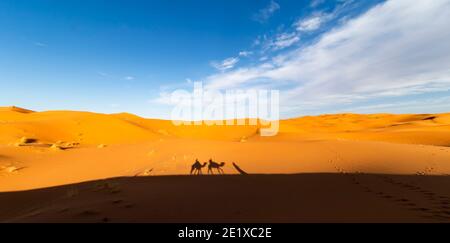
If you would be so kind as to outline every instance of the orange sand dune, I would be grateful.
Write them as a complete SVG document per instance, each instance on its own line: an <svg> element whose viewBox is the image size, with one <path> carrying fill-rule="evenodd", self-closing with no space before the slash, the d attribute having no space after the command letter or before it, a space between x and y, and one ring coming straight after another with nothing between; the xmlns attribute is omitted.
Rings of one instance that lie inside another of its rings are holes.
<svg viewBox="0 0 450 243"><path fill-rule="evenodd" d="M357 172L395 174L414 174L445 175L450 173L450 114L398 115L383 114L369 115L346 114L299 118L280 121L280 133L273 137L260 137L258 126L174 126L171 121L146 119L130 114L102 114L86 112L62 111L35 112L15 107L0 108L0 191L13 191L40 188L114 177L133 176L187 174L196 157L204 162L211 158L219 162L226 162L224 169L226 173L237 173L230 164L234 162L250 173L332 173Z"/></svg>

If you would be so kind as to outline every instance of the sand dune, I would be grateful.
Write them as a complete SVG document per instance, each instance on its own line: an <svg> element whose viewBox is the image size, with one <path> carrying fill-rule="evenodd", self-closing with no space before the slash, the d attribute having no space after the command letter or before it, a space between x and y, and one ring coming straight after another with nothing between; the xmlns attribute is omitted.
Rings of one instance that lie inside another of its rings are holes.
<svg viewBox="0 0 450 243"><path fill-rule="evenodd" d="M113 177L144 175L186 175L196 158L204 162L211 158L219 162L226 162L225 173L237 173L231 162L236 163L248 172L265 174L278 173L342 173L363 172L367 173L445 175L450 173L450 114L398 115L383 114L371 115L341 114L284 120L280 122L280 133L273 137L259 137L257 126L174 126L170 121L146 119L130 114L101 114L85 112L61 111L35 112L15 107L0 108L0 191L12 191L34 189Z"/></svg>
<svg viewBox="0 0 450 243"><path fill-rule="evenodd" d="M231 141L239 141L245 138L260 137L255 136L258 132L258 126L174 126L171 121L145 119L128 113L112 114L111 115L85 112L62 111L36 112L16 107L2 107L0 111L0 118L2 134L0 138L2 143L13 142L22 137L33 137L46 142L55 142L61 140L68 140L77 141L86 145L94 145L102 142L110 144L127 144L158 139L162 137L204 139ZM413 144L450 146L450 114L397 115L383 114L368 115L346 114L338 114L285 120L281 121L280 132L278 136L265 139L270 141L287 140L316 139L335 139L368 140Z"/></svg>
<svg viewBox="0 0 450 243"><path fill-rule="evenodd" d="M305 117L280 121L280 133L275 137L259 137L260 126L174 126L171 121L145 119L128 113L112 114L66 111L36 112L16 107L0 108L0 221L5 222L313 222L447 222L450 218L448 205L450 198L448 192L450 168L450 114L395 115L387 114L364 115L346 114ZM201 177L173 176L188 174L195 159L205 162L211 158L218 162L225 162L224 172L235 176L205 176ZM233 163L251 175L240 176Z"/></svg>

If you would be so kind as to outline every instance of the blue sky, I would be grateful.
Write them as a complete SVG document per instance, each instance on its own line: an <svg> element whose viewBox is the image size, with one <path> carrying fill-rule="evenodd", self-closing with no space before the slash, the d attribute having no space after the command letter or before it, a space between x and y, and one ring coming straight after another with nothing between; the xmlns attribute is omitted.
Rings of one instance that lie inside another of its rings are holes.
<svg viewBox="0 0 450 243"><path fill-rule="evenodd" d="M282 118L313 114L345 112L372 113L378 112L417 113L450 112L450 34L447 27L450 22L450 0L425 0L417 3L407 0L222 0L213 1L207 0L85 0L1 0L0 5L0 106L15 105L37 110L85 110L108 113L129 112L147 117L170 118L171 105L163 101L170 92L178 88L191 89L192 81L203 81L208 88L215 89L267 88L280 90Z"/></svg>

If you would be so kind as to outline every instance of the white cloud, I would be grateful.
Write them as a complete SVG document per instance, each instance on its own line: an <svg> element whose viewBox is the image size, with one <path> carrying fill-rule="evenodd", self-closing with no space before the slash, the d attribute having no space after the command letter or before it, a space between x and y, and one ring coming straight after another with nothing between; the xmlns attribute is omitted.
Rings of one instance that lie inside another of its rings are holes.
<svg viewBox="0 0 450 243"><path fill-rule="evenodd" d="M302 19L298 21L294 24L297 30L298 31L307 32L316 30L320 28L323 23L327 18L328 17L320 14L316 14L318 15L314 15L305 19Z"/></svg>
<svg viewBox="0 0 450 243"><path fill-rule="evenodd" d="M426 113L439 113L443 111L447 113L450 106L450 97L444 96L445 97L433 98L428 98L413 100L404 101L388 103L385 103L370 105L359 106L351 108L351 112L358 112L373 113L384 112L407 113L422 113L426 110ZM350 111L343 109L338 111L340 113L346 113Z"/></svg>
<svg viewBox="0 0 450 243"><path fill-rule="evenodd" d="M300 33L293 31L295 32L283 32L279 33L275 36L272 38L270 38L265 35L261 37L258 37L257 40L261 42L260 46L263 54L267 51L275 51L284 49L291 46L300 41Z"/></svg>
<svg viewBox="0 0 450 243"><path fill-rule="evenodd" d="M274 13L280 9L280 5L276 2L273 0L270 1L269 5L262 9L256 14L253 17L254 20L259 22L262 23L266 22Z"/></svg>
<svg viewBox="0 0 450 243"><path fill-rule="evenodd" d="M450 0L424 0L413 3L409 0L390 0L374 7L363 15L347 21L340 27L332 29L311 45L291 51L269 61L271 65L252 66L213 75L208 78L208 86L215 89L238 87L255 84L264 80L270 80L274 88L288 84L292 88L281 93L285 103L293 106L310 105L323 106L340 103L350 103L380 97L397 96L450 90L450 33L447 28L450 21Z"/></svg>
<svg viewBox="0 0 450 243"><path fill-rule="evenodd" d="M319 29L326 23L339 17L353 8L357 6L361 2L357 2L354 0L337 0L338 3L333 11L329 12L316 12L311 15L304 18L300 19L294 23L294 26L298 32L311 32ZM317 2L313 1L311 4L320 4L324 2L319 0ZM344 16L341 20L348 18L348 16Z"/></svg>
<svg viewBox="0 0 450 243"><path fill-rule="evenodd" d="M278 35L272 45L275 50L283 49L287 47L289 47L296 43L300 40L300 38L297 33L283 33Z"/></svg>
<svg viewBox="0 0 450 243"><path fill-rule="evenodd" d="M336 6L331 12L316 12L309 16L299 19L292 24L293 29L289 31L282 32L278 33L275 37L269 37L266 35L258 36L254 42L252 47L258 46L262 46L262 52L265 52L269 50L275 51L283 49L291 46L300 41L301 35L306 33L313 32L319 29L326 23L338 18L346 12L350 10L355 7L354 0L338 0L339 3ZM340 21L343 22L344 18L341 18Z"/></svg>
<svg viewBox="0 0 450 243"><path fill-rule="evenodd" d="M135 80L135 77L133 76L127 76L123 78L126 80L129 81Z"/></svg>
<svg viewBox="0 0 450 243"><path fill-rule="evenodd" d="M314 8L319 6L320 5L326 1L324 0L312 0L310 4L310 6Z"/></svg>
<svg viewBox="0 0 450 243"><path fill-rule="evenodd" d="M253 54L253 52L249 51L241 51L240 53L239 51L239 56L243 57L247 57Z"/></svg>
<svg viewBox="0 0 450 243"><path fill-rule="evenodd" d="M211 65L218 70L223 72L224 71L231 69L240 61L240 59L236 57L231 57L226 59L221 62L212 62Z"/></svg>

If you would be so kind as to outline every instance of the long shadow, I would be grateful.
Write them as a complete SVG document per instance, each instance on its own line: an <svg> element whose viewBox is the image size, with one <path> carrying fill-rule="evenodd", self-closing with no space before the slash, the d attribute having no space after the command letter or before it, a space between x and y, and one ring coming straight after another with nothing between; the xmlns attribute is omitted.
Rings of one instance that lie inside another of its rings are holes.
<svg viewBox="0 0 450 243"><path fill-rule="evenodd" d="M449 195L441 194L442 189L450 188L450 176L410 176L347 174L296 174L292 175L270 174L264 175L183 176L121 177L25 191L0 193L0 222L100 222L106 218L111 222L190 222L203 223L214 222L237 223L318 222L434 222L438 218L427 218L425 213L439 214L439 220L446 220L446 210L442 207L442 212L412 210L401 206L402 201L396 198L410 200L408 194L392 195L388 198L378 196L373 188L366 188L365 181L375 185L386 178L396 181L416 181L420 187L422 181L426 185L439 185L434 194L440 203L450 203Z"/></svg>

